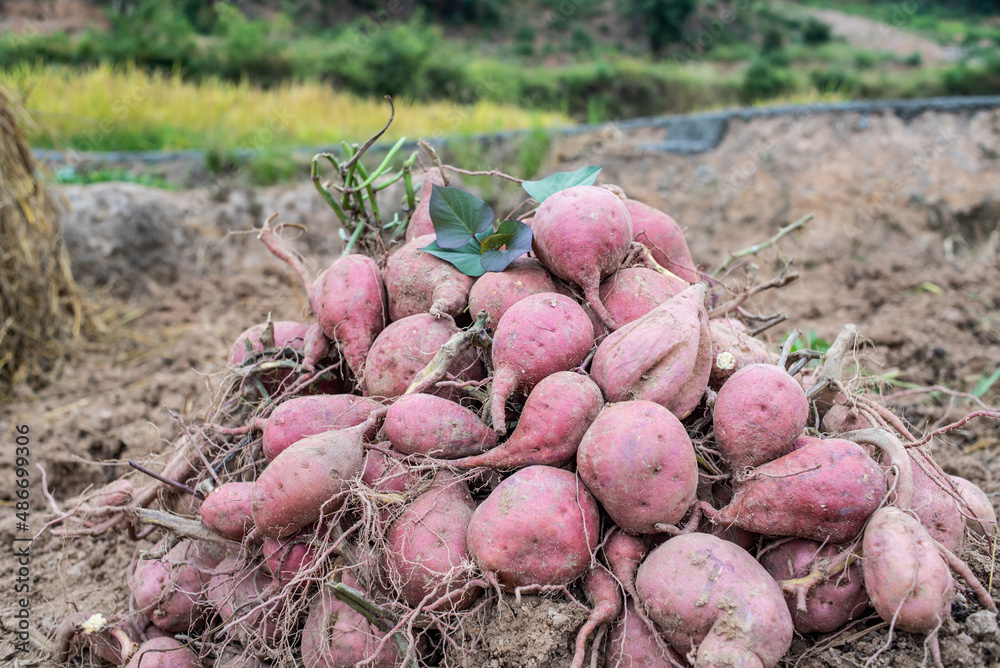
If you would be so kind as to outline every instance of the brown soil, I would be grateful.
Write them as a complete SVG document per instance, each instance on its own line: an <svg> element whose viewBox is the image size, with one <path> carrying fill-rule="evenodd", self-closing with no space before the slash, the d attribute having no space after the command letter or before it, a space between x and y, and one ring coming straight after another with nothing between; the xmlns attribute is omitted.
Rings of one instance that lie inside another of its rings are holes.
<svg viewBox="0 0 1000 668"><path fill-rule="evenodd" d="M603 182L619 183L632 196L669 211L686 228L695 260L715 267L731 252L767 238L783 225L811 212L816 218L773 248L743 262L725 281L738 286L747 267L766 280L789 258L802 277L776 293L766 293L746 306L753 312L787 312L790 319L768 334L773 343L794 326L831 341L844 323L855 322L874 345L866 352L873 370L901 382L969 391L982 376L1000 368L1000 268L997 261L1000 177L1000 112L949 115L926 113L907 122L891 114L847 114L734 122L718 150L686 157L641 150L643 143L662 139L651 130L622 131L612 128L555 142L550 169L575 169L586 164L604 164ZM3 442L0 541L7 546L18 533L13 510L13 425L29 424L33 462L44 466L54 497L63 505L90 485L99 485L124 472L121 461L160 452L179 430L165 407L195 422L208 405L229 345L241 330L272 312L275 319L303 317L304 301L282 266L252 250L252 238L221 238L211 243L241 249L217 253L221 261L166 289L154 286L127 305L135 309L110 337L82 356L56 384L37 394L26 392L0 408L0 438ZM45 534L31 548L32 624L40 644L73 609L113 616L128 613L127 571L139 547L122 534L64 542ZM503 629L485 640L479 655L460 660L468 666L565 666L581 611L554 599L526 597L523 608L510 601L489 610ZM935 454L947 472L966 476L995 496L1000 490L1000 464L996 425L977 421L937 442ZM1000 664L1000 636L965 622L950 622L941 630L945 665L979 667ZM919 429L960 417L972 408L968 401L939 394L910 396L894 404ZM846 634L838 645L800 663L811 667L860 665L885 642L884 630L857 637ZM924 659L922 638L902 633L873 666L916 666ZM0 660L12 660L15 595L0 600ZM32 467L30 531L40 530L46 511L38 471ZM987 579L992 563L983 547L966 554L977 573ZM0 582L12 591L17 571L12 556L0 556ZM796 654L815 644L816 638L797 639ZM48 648L38 651L39 665L47 665ZM476 635L471 619L464 632ZM996 388L985 397L995 403Z"/></svg>

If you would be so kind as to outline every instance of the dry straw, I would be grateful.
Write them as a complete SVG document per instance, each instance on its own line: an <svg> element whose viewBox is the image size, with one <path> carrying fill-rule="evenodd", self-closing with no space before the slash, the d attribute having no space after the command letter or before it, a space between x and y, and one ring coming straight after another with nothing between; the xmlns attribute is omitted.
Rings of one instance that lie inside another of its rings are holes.
<svg viewBox="0 0 1000 668"><path fill-rule="evenodd" d="M58 204L37 177L34 157L21 131L22 126L29 127L30 121L23 108L6 89L0 87L0 401L22 382L37 388L56 375L79 337L85 320L82 295L73 278L56 216Z"/></svg>

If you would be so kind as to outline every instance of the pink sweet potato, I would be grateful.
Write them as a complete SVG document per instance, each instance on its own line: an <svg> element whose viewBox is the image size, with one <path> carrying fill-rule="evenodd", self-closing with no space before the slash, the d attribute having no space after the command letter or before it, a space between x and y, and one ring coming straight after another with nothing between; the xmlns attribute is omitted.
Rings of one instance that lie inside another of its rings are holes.
<svg viewBox="0 0 1000 668"><path fill-rule="evenodd" d="M390 324L378 337L370 350L365 366L364 386L367 396L393 398L404 394L418 372L426 366L440 349L458 330L450 318L436 318L426 313L408 317ZM474 348L470 348L460 354L451 367L449 372L461 380L479 380L484 377L485 371ZM445 388L432 393L455 401L464 396L463 392L450 388Z"/></svg>
<svg viewBox="0 0 1000 668"><path fill-rule="evenodd" d="M619 328L640 318L661 304L674 297L688 287L687 283L676 277L666 275L646 268L637 267L620 269L603 281L600 287L600 299Z"/></svg>
<svg viewBox="0 0 1000 668"><path fill-rule="evenodd" d="M172 548L160 559L140 560L136 565L131 584L135 608L147 616L153 624L162 630L172 633L185 632L202 622L206 614L204 589L212 571L223 559L224 551L219 545L197 541L182 541Z"/></svg>
<svg viewBox="0 0 1000 668"><path fill-rule="evenodd" d="M734 373L751 364L771 363L771 355L765 343L749 335L741 322L727 318L709 320L713 349L713 362L709 385L717 391Z"/></svg>
<svg viewBox="0 0 1000 668"><path fill-rule="evenodd" d="M951 481L948 476L930 469L930 465L926 464L934 478L929 477L920 466L914 463L913 468L913 495L910 507L931 536L955 554L960 554L964 546L966 522L956 498L951 495ZM909 451L912 457L928 457L923 451Z"/></svg>
<svg viewBox="0 0 1000 668"><path fill-rule="evenodd" d="M138 649L126 665L126 668L201 668L202 664L196 652L186 645L171 637L161 637L148 640L140 645Z"/></svg>
<svg viewBox="0 0 1000 668"><path fill-rule="evenodd" d="M269 594L276 592L274 580L260 569L240 564L237 557L231 556L219 564L207 587L206 596L226 624L234 622L239 636L245 640L248 635L260 637L266 642L271 642L275 639L278 629L277 621L283 604L283 599L276 599L268 604Z"/></svg>
<svg viewBox="0 0 1000 668"><path fill-rule="evenodd" d="M228 357L229 366L238 366L244 362L253 355L264 352L264 344L260 340L267 323L262 323L251 327L241 333L231 347ZM286 347L302 350L308 329L307 325L292 321L274 321L273 325L274 337L273 345L274 349L280 349Z"/></svg>
<svg viewBox="0 0 1000 668"><path fill-rule="evenodd" d="M537 259L525 257L516 258L503 272L487 272L476 280L469 293L469 314L477 314L482 310L486 310L492 323L496 324L513 304L533 294L557 292L557 288L551 276Z"/></svg>
<svg viewBox="0 0 1000 668"><path fill-rule="evenodd" d="M373 410L381 406L373 400L345 394L298 397L284 401L276 407L264 425L262 446L266 460L271 461L286 448L303 438L335 429L341 429L355 426L365 421ZM377 428L373 428L365 437L373 437Z"/></svg>
<svg viewBox="0 0 1000 668"><path fill-rule="evenodd" d="M649 248L656 262L686 282L693 283L701 280L680 227L670 216L654 208L635 200L626 200L625 205L632 219L634 239Z"/></svg>
<svg viewBox="0 0 1000 668"><path fill-rule="evenodd" d="M391 580L398 582L399 589L409 606L427 605L446 595L453 596L440 609L462 610L472 604L481 592L477 587L466 587L473 574L466 537L475 506L465 482L447 471L438 472L429 490L414 500L393 523L388 532L385 566Z"/></svg>
<svg viewBox="0 0 1000 668"><path fill-rule="evenodd" d="M599 626L613 622L622 613L623 601L619 586L611 572L598 563L588 573L583 582L582 587L593 607L591 614L578 633L575 646L575 654L570 668L582 668L585 660L587 643L591 635ZM596 656L599 648L595 647L592 651Z"/></svg>
<svg viewBox="0 0 1000 668"><path fill-rule="evenodd" d="M424 235L413 239L390 255L383 274L388 302L390 320L394 322L413 315L427 313L439 317L445 314L455 317L465 311L468 304L468 296L474 279L464 274L453 265L419 249L427 246L435 240L435 235Z"/></svg>
<svg viewBox="0 0 1000 668"><path fill-rule="evenodd" d="M645 545L641 537L632 536L620 530L614 530L611 536L607 538L603 548L606 560L611 570L629 595L635 597L634 584L637 569L646 555Z"/></svg>
<svg viewBox="0 0 1000 668"><path fill-rule="evenodd" d="M488 467L500 470L510 470L533 465L561 465L573 460L582 437L604 406L604 398L599 388L588 376L564 370L545 377L530 391L514 432L504 443L478 455L451 461L449 465L460 468Z"/></svg>
<svg viewBox="0 0 1000 668"><path fill-rule="evenodd" d="M617 525L628 533L655 533L663 529L657 525L674 525L681 519L695 500L698 481L698 468L693 445L681 422L666 408L650 401L629 401L606 406L582 438L577 455L577 469L581 479Z"/></svg>
<svg viewBox="0 0 1000 668"><path fill-rule="evenodd" d="M492 356L495 370L491 393L491 406L494 430L501 435L506 434L505 413L506 400L515 392L527 394L544 378L557 372L570 370L580 365L593 345L594 333L591 323L581 307L568 297L554 293L539 293L525 298L512 306L497 325L493 341Z"/></svg>
<svg viewBox="0 0 1000 668"><path fill-rule="evenodd" d="M713 421L717 445L738 477L746 469L771 461L789 452L795 440L803 432L810 406L801 387L783 368L771 364L754 364L741 369L724 383L715 402Z"/></svg>
<svg viewBox="0 0 1000 668"><path fill-rule="evenodd" d="M202 521L209 529L230 540L241 542L253 525L251 514L251 498L254 482L230 482L219 486L208 494L201 505L200 510Z"/></svg>
<svg viewBox="0 0 1000 668"><path fill-rule="evenodd" d="M376 629L359 613L331 593L326 587L322 587L311 605L308 616L302 631L301 654L305 668L349 668L372 656L384 635ZM395 668L401 658L396 644L390 640L384 644L372 663L368 664L374 668ZM356 579L345 573L343 580L346 585L359 588Z"/></svg>
<svg viewBox="0 0 1000 668"><path fill-rule="evenodd" d="M796 631L800 633L828 633L861 616L869 608L868 596L864 588L861 562L854 562L843 571L831 575L830 579L803 593L801 602L805 607L800 608L800 601L796 593L786 592L785 597ZM774 579L779 581L805 577L824 560L828 562L840 552L842 548L805 539L798 539L781 544L760 556L760 563Z"/></svg>
<svg viewBox="0 0 1000 668"><path fill-rule="evenodd" d="M434 184L442 187L446 185L440 168L434 167L425 172L424 180L419 201L409 220L406 231L405 240L409 242L418 237L436 233L430 215L430 201Z"/></svg>
<svg viewBox="0 0 1000 668"><path fill-rule="evenodd" d="M673 668L687 665L682 657L661 638L652 632L641 618L632 600L628 600L623 613L611 627L607 638L605 668Z"/></svg>
<svg viewBox="0 0 1000 668"><path fill-rule="evenodd" d="M956 486L956 490L967 506L966 524L972 533L992 539L996 531L997 523L997 516L990 500L979 486L964 478L957 476L950 476Z"/></svg>
<svg viewBox="0 0 1000 668"><path fill-rule="evenodd" d="M420 481L420 475L403 463L375 449L369 449L366 454L365 465L362 481L370 487L381 492L405 492ZM386 442L380 445L390 447L390 443Z"/></svg>
<svg viewBox="0 0 1000 668"><path fill-rule="evenodd" d="M286 583L291 580L303 569L312 565L318 555L315 547L309 543L314 531L304 531L294 537L286 539L265 538L263 542L263 551L264 561L261 566L280 583Z"/></svg>
<svg viewBox="0 0 1000 668"><path fill-rule="evenodd" d="M847 542L859 534L868 518L880 506L886 491L886 481L881 469L862 447L852 442L838 439L813 440L784 456L755 468L736 488L732 502L710 519L718 525L734 525L752 532L776 536L792 536L834 543Z"/></svg>
<svg viewBox="0 0 1000 668"><path fill-rule="evenodd" d="M775 666L790 648L793 634L792 620L780 589L768 573L748 553L737 546L710 535L695 533L673 537L650 553L639 569L636 581L636 590L649 616L660 628L663 636L680 655L694 654L696 667L721 666Z"/></svg>
<svg viewBox="0 0 1000 668"><path fill-rule="evenodd" d="M447 459L452 459L480 454L496 445L496 434L472 411L444 398L426 394L413 394L401 397L389 407L384 424L385 434L396 450L404 454L418 454Z"/></svg>
<svg viewBox="0 0 1000 668"><path fill-rule="evenodd" d="M520 470L503 481L476 509L468 530L468 548L479 567L496 577L501 587L508 591L527 585L563 585L573 581L588 569L599 539L599 514L597 504L581 481L571 472L546 466L531 466Z"/></svg>
<svg viewBox="0 0 1000 668"><path fill-rule="evenodd" d="M708 383L712 361L712 347L704 301L706 288L704 283L692 286L640 318L610 334L599 346L593 360L590 373L609 401L647 400L660 404L683 420L700 402Z"/></svg>
<svg viewBox="0 0 1000 668"><path fill-rule="evenodd" d="M262 472L254 484L251 505L254 524L263 536L275 538L289 536L319 519L321 515L337 511L343 504L352 479L360 476L363 470L363 435L371 425L363 423L355 427L316 434L300 440L280 453Z"/></svg>
<svg viewBox="0 0 1000 668"><path fill-rule="evenodd" d="M387 300L381 273L376 263L370 258L355 253L334 261L310 286L310 303L318 323L327 337L341 347L345 360L356 378L360 378L363 371L365 358L375 339L389 322Z"/></svg>
<svg viewBox="0 0 1000 668"><path fill-rule="evenodd" d="M531 225L533 233L533 250L542 264L558 277L578 284L583 288L586 301L608 327L614 330L618 325L602 303L599 291L600 281L618 270L628 251L633 235L631 218L625 204L614 194L607 190L591 186L575 186L550 195L537 209Z"/></svg>
<svg viewBox="0 0 1000 668"><path fill-rule="evenodd" d="M915 633L929 634L935 632L949 615L952 600L955 592L953 579L948 565L924 527L911 515L895 507L883 507L873 514L865 530L863 542L863 567L865 588L873 606L882 619L893 622L897 628Z"/></svg>

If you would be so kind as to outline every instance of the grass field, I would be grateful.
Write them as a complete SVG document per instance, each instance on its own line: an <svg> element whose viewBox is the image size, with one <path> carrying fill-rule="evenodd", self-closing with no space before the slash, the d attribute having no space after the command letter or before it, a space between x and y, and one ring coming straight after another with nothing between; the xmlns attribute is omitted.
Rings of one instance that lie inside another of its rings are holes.
<svg viewBox="0 0 1000 668"><path fill-rule="evenodd" d="M133 67L117 68L106 65L77 70L55 66L23 65L0 71L0 83L23 96L40 129L29 139L34 146L82 150L239 149L275 150L284 147L322 146L366 138L380 129L388 118L389 105L383 100L361 98L336 91L320 82L287 82L269 89L214 79L188 83L175 74L160 74ZM396 117L384 139L454 135L569 124L569 119L558 113L526 110L487 101L465 106L447 102L416 102L395 99Z"/></svg>

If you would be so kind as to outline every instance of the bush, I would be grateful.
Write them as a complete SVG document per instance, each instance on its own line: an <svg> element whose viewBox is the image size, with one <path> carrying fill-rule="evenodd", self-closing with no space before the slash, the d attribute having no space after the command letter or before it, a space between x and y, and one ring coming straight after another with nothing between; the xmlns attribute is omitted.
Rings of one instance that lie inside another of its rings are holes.
<svg viewBox="0 0 1000 668"><path fill-rule="evenodd" d="M766 55L777 51L783 47L784 41L783 33L777 27L770 27L764 32L762 44L761 48L761 52Z"/></svg>
<svg viewBox="0 0 1000 668"><path fill-rule="evenodd" d="M805 44L816 45L826 43L830 41L832 37L832 32L829 25L810 16L803 28L802 37Z"/></svg>
<svg viewBox="0 0 1000 668"><path fill-rule="evenodd" d="M683 36L685 25L695 9L696 4L695 0L627 0L624 14L629 18L642 25L649 40L651 50L655 53L660 53L664 47L673 42L679 41Z"/></svg>
<svg viewBox="0 0 1000 668"><path fill-rule="evenodd" d="M570 45L571 50L575 53L589 53L594 49L596 42L593 36L583 27L579 26L574 28L571 36Z"/></svg>
<svg viewBox="0 0 1000 668"><path fill-rule="evenodd" d="M949 95L963 95L967 96L982 95L995 95L997 90L1000 90L1000 56L994 55L978 63L971 64L963 62L953 66L946 71L944 77L945 89Z"/></svg>
<svg viewBox="0 0 1000 668"><path fill-rule="evenodd" d="M920 67L922 64L922 55L919 51L915 51L908 56L903 61L906 66L913 67Z"/></svg>
<svg viewBox="0 0 1000 668"><path fill-rule="evenodd" d="M528 57L535 54L534 42L536 35L535 29L528 25L520 25L515 34L515 50L518 55Z"/></svg>
<svg viewBox="0 0 1000 668"><path fill-rule="evenodd" d="M765 59L760 59L753 62L745 75L741 89L741 96L744 102L750 103L760 100L776 97L789 92L794 89L794 80L791 73L787 68L778 66Z"/></svg>
<svg viewBox="0 0 1000 668"><path fill-rule="evenodd" d="M818 70L811 73L810 77L815 88L822 93L832 93L837 92L845 94L849 94L855 91L858 86L858 80L840 67L827 70Z"/></svg>

